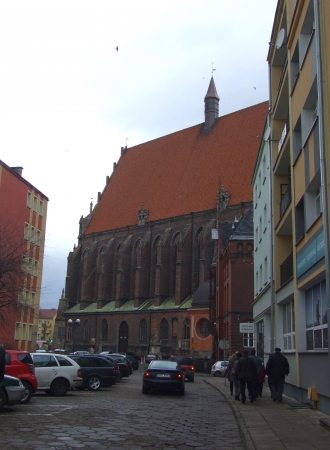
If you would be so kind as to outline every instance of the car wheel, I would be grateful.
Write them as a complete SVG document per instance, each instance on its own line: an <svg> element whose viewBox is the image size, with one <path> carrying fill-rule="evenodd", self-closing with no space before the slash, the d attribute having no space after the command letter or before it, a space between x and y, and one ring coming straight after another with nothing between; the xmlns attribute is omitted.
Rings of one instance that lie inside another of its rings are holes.
<svg viewBox="0 0 330 450"><path fill-rule="evenodd" d="M221 377L221 372L220 371L216 371L215 373L214 371L214 376L217 377Z"/></svg>
<svg viewBox="0 0 330 450"><path fill-rule="evenodd" d="M51 394L55 396L62 396L66 395L69 385L68 381L64 379L57 379L52 382L50 389Z"/></svg>
<svg viewBox="0 0 330 450"><path fill-rule="evenodd" d="M101 379L97 376L91 376L87 381L87 389L91 391L96 391L100 389L101 385Z"/></svg>
<svg viewBox="0 0 330 450"><path fill-rule="evenodd" d="M142 392L144 394L148 394L148 389L144 386L143 385Z"/></svg>
<svg viewBox="0 0 330 450"><path fill-rule="evenodd" d="M6 395L2 388L0 388L0 411L3 410L6 404Z"/></svg>
<svg viewBox="0 0 330 450"><path fill-rule="evenodd" d="M23 386L24 384L25 392L23 398L21 399L21 403L25 403L24 404L29 402L31 398L33 393L33 389L30 383L26 381L22 381Z"/></svg>

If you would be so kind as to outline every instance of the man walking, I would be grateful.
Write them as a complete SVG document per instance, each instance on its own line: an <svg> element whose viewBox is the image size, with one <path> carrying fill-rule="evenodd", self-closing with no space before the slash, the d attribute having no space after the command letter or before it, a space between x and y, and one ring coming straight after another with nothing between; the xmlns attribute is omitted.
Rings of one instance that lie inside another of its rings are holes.
<svg viewBox="0 0 330 450"><path fill-rule="evenodd" d="M285 378L289 373L289 364L287 359L281 352L281 348L275 348L275 353L269 357L269 359L266 365L266 373L268 377L271 391L271 395L274 402L277 400L278 402L282 402L282 397L284 388Z"/></svg>
<svg viewBox="0 0 330 450"><path fill-rule="evenodd" d="M256 365L253 360L248 357L248 350L243 350L243 355L238 361L236 366L235 375L239 381L241 394L242 403L246 403L246 397L245 390L247 386L250 401L252 404L254 400L253 391L253 383L257 376L257 370Z"/></svg>

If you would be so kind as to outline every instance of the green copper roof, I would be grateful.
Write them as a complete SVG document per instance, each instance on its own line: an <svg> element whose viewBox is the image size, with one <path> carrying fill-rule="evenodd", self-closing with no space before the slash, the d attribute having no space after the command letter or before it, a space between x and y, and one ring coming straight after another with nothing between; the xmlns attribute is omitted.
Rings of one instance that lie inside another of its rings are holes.
<svg viewBox="0 0 330 450"><path fill-rule="evenodd" d="M159 306L154 306L154 299L146 300L143 304L136 308L134 306L134 300L130 300L126 302L119 308L115 308L115 301L111 301L105 305L102 309L97 309L97 304L98 303L94 302L88 305L84 310L80 310L80 304L76 304L71 308L66 311L66 313L71 314L75 314L79 313L83 314L100 312L98 313L125 312L130 312L146 310L153 311L158 311L178 309L187 309L191 307L193 298L194 297L190 296L179 306L175 306L175 300L173 296L167 299Z"/></svg>

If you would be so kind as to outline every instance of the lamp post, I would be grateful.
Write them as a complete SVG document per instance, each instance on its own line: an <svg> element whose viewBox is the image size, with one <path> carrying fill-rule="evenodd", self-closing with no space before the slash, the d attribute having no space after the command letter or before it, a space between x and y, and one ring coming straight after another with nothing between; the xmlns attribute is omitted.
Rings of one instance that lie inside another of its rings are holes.
<svg viewBox="0 0 330 450"><path fill-rule="evenodd" d="M73 323L73 321L72 319L68 319L68 326L69 326L71 330L72 344L72 353L74 353L74 332L76 328L80 325L80 319L76 319Z"/></svg>

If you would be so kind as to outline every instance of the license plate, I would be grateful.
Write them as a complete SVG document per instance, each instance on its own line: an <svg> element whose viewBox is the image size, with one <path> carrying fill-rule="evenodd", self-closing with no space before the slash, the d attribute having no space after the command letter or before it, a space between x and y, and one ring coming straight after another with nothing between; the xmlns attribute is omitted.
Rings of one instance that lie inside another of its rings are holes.
<svg viewBox="0 0 330 450"><path fill-rule="evenodd" d="M169 374L157 374L156 377L159 378L171 378L171 375Z"/></svg>

